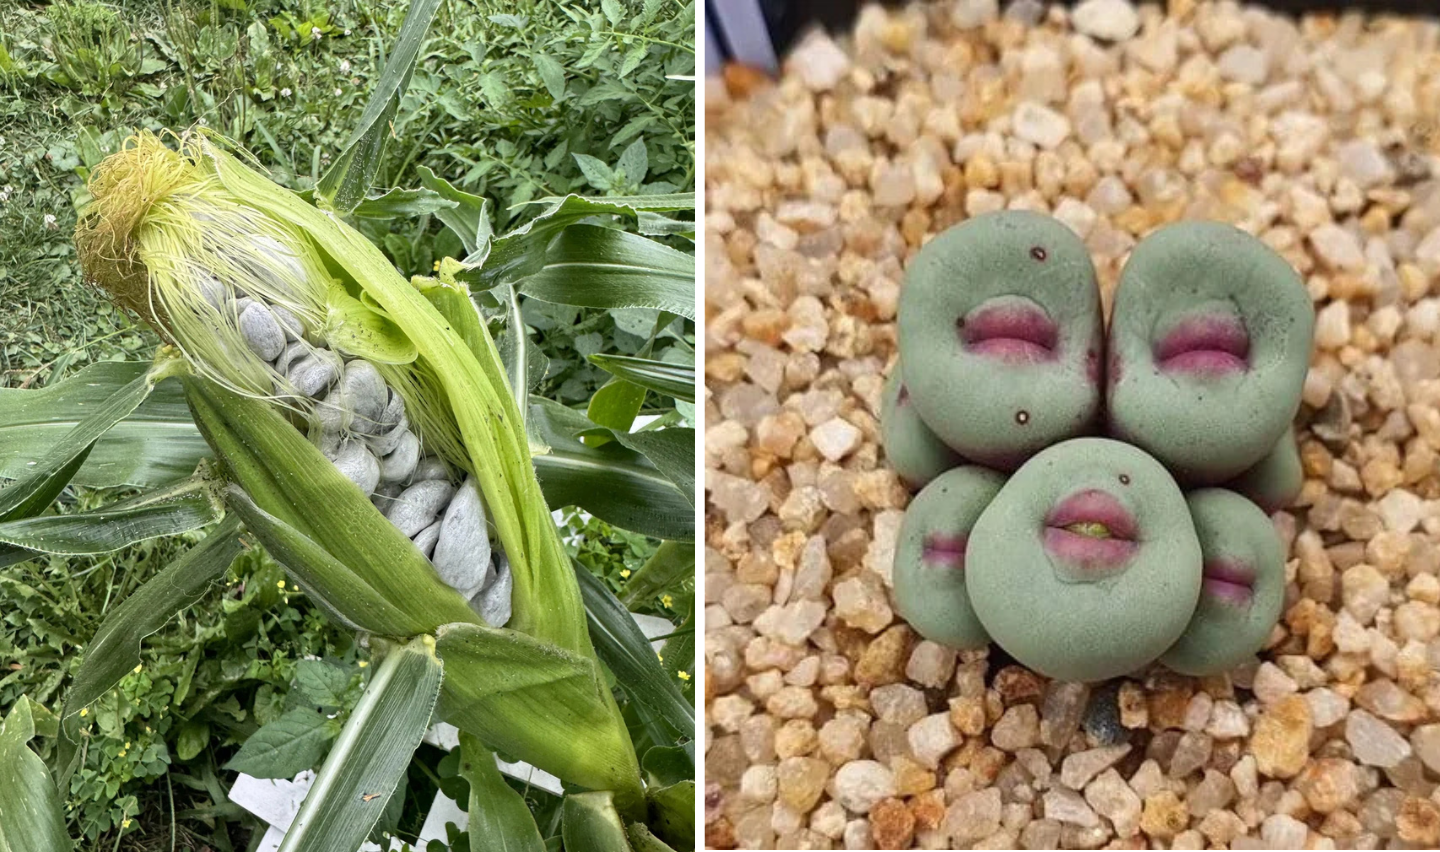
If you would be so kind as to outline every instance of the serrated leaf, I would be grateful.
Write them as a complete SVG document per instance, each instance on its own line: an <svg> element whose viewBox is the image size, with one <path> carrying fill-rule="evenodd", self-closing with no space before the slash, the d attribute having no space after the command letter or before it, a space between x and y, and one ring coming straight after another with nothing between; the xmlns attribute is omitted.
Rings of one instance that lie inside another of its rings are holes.
<svg viewBox="0 0 1440 852"><path fill-rule="evenodd" d="M328 745L338 734L341 728L340 723L311 708L295 708L286 712L278 719L258 729L225 765L226 769L265 779L289 779L319 763Z"/></svg>
<svg viewBox="0 0 1440 852"><path fill-rule="evenodd" d="M618 77L622 79L638 68L645 59L648 54L648 45L642 43L634 46L627 52L618 72Z"/></svg>
<svg viewBox="0 0 1440 852"><path fill-rule="evenodd" d="M308 703L327 708L338 708L343 707L352 677L338 666L321 660L301 660L296 667L296 687Z"/></svg>
<svg viewBox="0 0 1440 852"><path fill-rule="evenodd" d="M606 19L612 27L617 26L624 20L624 8L618 0L602 0L601 7Z"/></svg>
<svg viewBox="0 0 1440 852"><path fill-rule="evenodd" d="M617 167L624 171L627 180L636 185L641 185L648 173L648 152L643 139L635 139L622 153L617 163Z"/></svg>
<svg viewBox="0 0 1440 852"><path fill-rule="evenodd" d="M592 188L604 192L613 185L614 175L610 167L601 160L590 155L577 153L571 153L585 178Z"/></svg>
<svg viewBox="0 0 1440 852"><path fill-rule="evenodd" d="M566 82L565 70L557 60L547 54L538 53L533 56L534 63L544 85L551 96L555 101L559 101L565 94Z"/></svg>

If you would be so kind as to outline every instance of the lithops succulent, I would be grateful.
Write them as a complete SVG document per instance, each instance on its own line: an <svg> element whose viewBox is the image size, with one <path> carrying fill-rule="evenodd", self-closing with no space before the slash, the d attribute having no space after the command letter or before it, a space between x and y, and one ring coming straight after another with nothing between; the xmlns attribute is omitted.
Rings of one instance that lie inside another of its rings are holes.
<svg viewBox="0 0 1440 852"><path fill-rule="evenodd" d="M945 471L963 463L962 459L923 422L915 408L903 380L901 365L897 363L886 381L882 392L881 425L881 437L887 460L910 487L918 489Z"/></svg>
<svg viewBox="0 0 1440 852"><path fill-rule="evenodd" d="M934 237L910 262L898 307L898 342L902 364L907 364L906 387L925 424L964 458L1007 471L1046 446L1087 432L1099 412L1103 320L1094 269L1084 245L1072 231L1052 218L1029 212L1005 211L972 218Z"/></svg>
<svg viewBox="0 0 1440 852"><path fill-rule="evenodd" d="M1006 479L1002 474L977 466L956 467L934 478L910 503L899 531L893 574L897 610L922 637L953 648L964 649L984 647L990 639L972 608L966 588L966 548L974 523L1000 490Z"/></svg>
<svg viewBox="0 0 1440 852"><path fill-rule="evenodd" d="M1239 494L1220 488L1205 488L1189 493L1187 502L1202 551L1203 580L1199 603L1181 638L1160 658L1164 664L1183 674L1201 676L1224 672L1252 658L1265 644L1282 611L1284 596L1284 560L1280 540L1269 518L1258 507Z"/></svg>
<svg viewBox="0 0 1440 852"><path fill-rule="evenodd" d="M1183 222L1160 229L1139 242L1123 269L1113 305L1107 365L1108 420L1111 435L1146 449L1189 484L1214 484L1230 479L1256 464L1274 447L1294 419L1308 365L1315 319L1310 298L1297 273L1280 256L1252 236L1229 225L1210 222Z"/></svg>
<svg viewBox="0 0 1440 852"><path fill-rule="evenodd" d="M968 542L965 582L975 611L987 632L1017 660L1043 674L1060 679L1090 681L1122 675L1152 662L1178 639L1194 612L1201 585L1201 549L1183 496L1173 477L1156 460L1133 446L1105 439L1081 437L1042 450L1011 477L976 522Z"/></svg>
<svg viewBox="0 0 1440 852"><path fill-rule="evenodd" d="M1298 497L1304 482L1304 473L1293 428L1290 428L1261 460L1234 479L1226 483L1226 487L1247 497L1267 513L1273 513L1289 505Z"/></svg>

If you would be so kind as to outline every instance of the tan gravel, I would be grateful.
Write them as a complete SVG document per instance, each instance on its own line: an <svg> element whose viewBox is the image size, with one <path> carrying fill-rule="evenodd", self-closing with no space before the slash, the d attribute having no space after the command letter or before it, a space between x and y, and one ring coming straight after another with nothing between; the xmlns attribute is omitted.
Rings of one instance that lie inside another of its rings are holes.
<svg viewBox="0 0 1440 852"><path fill-rule="evenodd" d="M1001 17L993 0L954 0L945 4L864 10L850 39L805 41L776 86L736 72L707 90L706 347L706 841L712 848L1391 848L1440 844L1440 337L1440 25L1351 15L1288 20L1254 8L1173 0L1166 9L1118 0L1084 0L1073 13L1016 0ZM1004 207L1050 211L1086 239L1107 295L1136 239L1177 217L1223 219L1258 235L1301 271L1318 310L1317 344L1298 425L1307 480L1298 505L1275 519L1290 552L1286 611L1260 661L1223 677L1190 680L1158 668L1107 684L1055 684L987 652L954 653L918 638L895 614L888 587L896 535L908 496L878 447L881 379L895 361L895 310L906 262L927 237L970 215Z"/></svg>

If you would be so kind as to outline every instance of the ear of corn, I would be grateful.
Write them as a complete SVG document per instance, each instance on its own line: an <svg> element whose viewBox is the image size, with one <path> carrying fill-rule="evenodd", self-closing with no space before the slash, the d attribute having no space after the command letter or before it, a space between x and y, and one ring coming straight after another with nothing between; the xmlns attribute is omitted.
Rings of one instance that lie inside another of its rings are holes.
<svg viewBox="0 0 1440 852"><path fill-rule="evenodd" d="M427 447L476 477L492 524L514 575L512 628L591 656L582 603L534 474L520 411L505 384L504 371L492 340L463 291L433 283L431 299L398 276L380 251L359 233L240 163L208 134L188 136L181 153L170 151L155 137L141 137L98 169L91 186L95 204L76 232L88 275L114 294L116 301L143 314L184 350L199 373L236 392L286 404L274 388L285 381L249 351L236 323L216 322L218 315L197 280L194 257L224 255L226 264L242 269L265 303L283 307L336 348L374 360L383 378L398 392ZM228 232L212 250L213 234ZM270 510L259 494L251 492L258 505ZM235 234L257 234L247 243Z"/></svg>
<svg viewBox="0 0 1440 852"><path fill-rule="evenodd" d="M141 314L182 350L195 371L184 383L196 421L232 481L228 503L314 597L345 623L393 638L436 632L447 670L441 715L497 748L584 787L613 790L628 813L644 810L640 774L632 743L591 644L579 590L534 473L524 423L497 351L467 292L458 285L424 279L406 283L367 238L237 161L213 136L188 136L177 153L153 137L140 137L98 167L77 236L86 273L120 304ZM486 628L476 613L509 625L505 630ZM492 567L487 522L498 538Z"/></svg>

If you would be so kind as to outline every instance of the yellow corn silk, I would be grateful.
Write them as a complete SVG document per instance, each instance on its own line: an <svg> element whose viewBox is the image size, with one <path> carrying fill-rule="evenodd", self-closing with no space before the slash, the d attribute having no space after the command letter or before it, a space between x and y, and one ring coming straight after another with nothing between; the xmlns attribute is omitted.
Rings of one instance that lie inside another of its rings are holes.
<svg viewBox="0 0 1440 852"><path fill-rule="evenodd" d="M397 636L450 627L442 708L447 717L498 748L581 786L616 791L618 804L639 807L640 781L632 744L591 645L579 589L533 470L523 419L493 341L465 289L430 279L406 282L376 247L346 223L279 186L236 157L234 146L209 132L191 132L169 147L156 135L140 134L98 166L89 186L94 200L81 215L76 237L86 278L106 290L116 304L138 314L179 350L194 371L185 381L193 414L232 481L230 506L334 615L363 630ZM424 555L300 431L324 414L278 369L247 346L246 319L229 292L281 309L301 327L308 346L368 361L403 399L412 429L449 467L473 474L513 574L512 614L506 630L488 628L438 576ZM580 729L567 734L533 719L558 701Z"/></svg>

